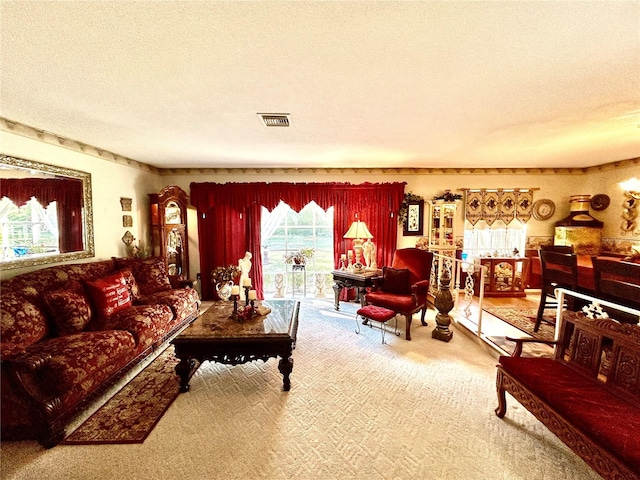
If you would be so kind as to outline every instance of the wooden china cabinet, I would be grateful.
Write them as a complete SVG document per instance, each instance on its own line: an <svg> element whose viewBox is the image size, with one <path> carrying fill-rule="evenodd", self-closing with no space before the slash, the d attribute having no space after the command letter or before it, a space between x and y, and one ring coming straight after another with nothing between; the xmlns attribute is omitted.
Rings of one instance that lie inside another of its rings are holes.
<svg viewBox="0 0 640 480"><path fill-rule="evenodd" d="M188 239L187 232L187 213L188 195L178 186L167 186L158 194L149 194L150 200L151 228L151 239L153 256L161 257L165 259L169 276L173 284L173 280L184 281L189 279Z"/></svg>

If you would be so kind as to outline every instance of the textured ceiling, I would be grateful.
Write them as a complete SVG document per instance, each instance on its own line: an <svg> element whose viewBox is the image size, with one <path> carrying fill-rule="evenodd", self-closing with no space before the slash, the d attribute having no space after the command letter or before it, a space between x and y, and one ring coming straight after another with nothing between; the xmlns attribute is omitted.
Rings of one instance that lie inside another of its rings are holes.
<svg viewBox="0 0 640 480"><path fill-rule="evenodd" d="M640 156L640 2L610 1L486 1L294 2L264 1L2 1L0 8L0 116L88 144L158 167L503 167L586 167ZM290 113L291 127L266 128L256 113Z"/></svg>

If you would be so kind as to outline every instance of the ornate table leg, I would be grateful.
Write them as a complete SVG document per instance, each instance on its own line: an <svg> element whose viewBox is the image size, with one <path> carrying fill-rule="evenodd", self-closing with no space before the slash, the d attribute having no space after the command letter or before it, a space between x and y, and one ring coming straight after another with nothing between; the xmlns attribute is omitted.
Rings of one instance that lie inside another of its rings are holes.
<svg viewBox="0 0 640 480"><path fill-rule="evenodd" d="M283 391L290 391L290 375L292 371L293 367L293 359L289 356L289 357L280 359L278 368L283 376Z"/></svg>
<svg viewBox="0 0 640 480"><path fill-rule="evenodd" d="M336 282L335 282L332 288L333 288L334 292L335 300L334 307L336 311L339 311L339 298L343 287L340 283Z"/></svg>
<svg viewBox="0 0 640 480"><path fill-rule="evenodd" d="M187 392L190 388L189 384L191 376L195 373L198 364L194 358L180 358L180 362L176 365L175 370L180 379L180 392L183 393Z"/></svg>

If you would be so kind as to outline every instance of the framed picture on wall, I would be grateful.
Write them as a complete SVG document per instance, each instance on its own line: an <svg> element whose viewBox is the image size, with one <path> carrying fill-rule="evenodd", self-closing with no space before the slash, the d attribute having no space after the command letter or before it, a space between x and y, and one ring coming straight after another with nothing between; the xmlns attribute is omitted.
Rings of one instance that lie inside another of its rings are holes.
<svg viewBox="0 0 640 480"><path fill-rule="evenodd" d="M403 235L408 236L422 236L423 234L424 201L423 199L419 201L409 201L408 204L407 215L404 227Z"/></svg>

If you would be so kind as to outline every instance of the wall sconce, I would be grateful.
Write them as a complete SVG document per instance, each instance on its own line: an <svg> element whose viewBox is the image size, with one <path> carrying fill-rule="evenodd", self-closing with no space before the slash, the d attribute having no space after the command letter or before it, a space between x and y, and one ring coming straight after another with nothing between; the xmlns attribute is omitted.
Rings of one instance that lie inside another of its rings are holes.
<svg viewBox="0 0 640 480"><path fill-rule="evenodd" d="M640 180L634 177L618 184L624 191L623 213L622 215L623 221L621 225L622 234L631 233L634 235L640 235L640 228L638 228L638 223L636 219L638 214L638 204L640 201Z"/></svg>

